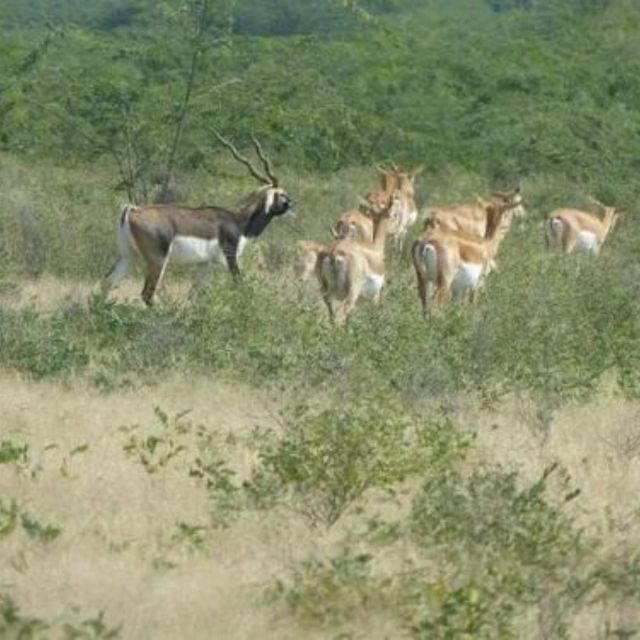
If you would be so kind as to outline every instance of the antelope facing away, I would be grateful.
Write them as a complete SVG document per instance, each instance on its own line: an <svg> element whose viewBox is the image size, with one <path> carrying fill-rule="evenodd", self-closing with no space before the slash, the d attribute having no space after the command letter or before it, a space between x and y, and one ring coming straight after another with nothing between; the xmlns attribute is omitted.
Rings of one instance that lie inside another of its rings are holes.
<svg viewBox="0 0 640 640"><path fill-rule="evenodd" d="M380 300L384 284L385 272L384 258L386 237L401 205L399 198L394 195L383 210L379 212L379 220L372 242L349 239L339 240L329 247L323 247L318 251L315 266L315 273L320 285L322 298L327 307L331 321L336 324L345 324L359 298L364 297L371 298L377 304ZM338 302L339 315L334 308L334 302Z"/></svg>
<svg viewBox="0 0 640 640"><path fill-rule="evenodd" d="M425 212L425 230L429 228L437 228L468 233L482 237L486 235L488 221L486 203L479 198L477 203L452 205L428 208ZM510 215L516 217L525 215L524 203L520 186L509 192L492 192L492 201L498 204L510 205Z"/></svg>
<svg viewBox="0 0 640 640"><path fill-rule="evenodd" d="M616 224L620 215L615 208L606 206L593 198L588 198L601 209L603 216L599 217L576 209L557 209L550 214L545 224L545 231L548 247L559 249L566 254L571 254L575 249L593 255L598 255L603 243Z"/></svg>
<svg viewBox="0 0 640 640"><path fill-rule="evenodd" d="M428 230L412 247L412 259L416 273L418 293L425 318L429 310L429 303L433 297L436 304L441 305L450 294L458 301L469 297L473 299L479 287L494 265L494 259L501 241L509 229L512 218L509 214L513 208L513 203L486 203L485 210L487 219L486 232L483 237L463 232L437 228Z"/></svg>
<svg viewBox="0 0 640 640"><path fill-rule="evenodd" d="M240 211L234 212L215 206L192 207L171 204L163 205L125 205L119 218L117 231L118 257L116 264L104 280L102 289L105 294L126 275L134 258L142 257L146 271L142 297L146 305L152 305L155 292L160 286L169 261L180 264L191 263L218 263L226 266L234 277L239 277L238 260L248 240L259 236L273 219L292 212L292 199L278 184L278 180L272 171L270 163L257 140L252 137L252 141L263 166L265 174L258 172L247 158L241 155L229 141L216 133L219 139L231 152L236 159L248 168L253 177L264 184L246 198Z"/></svg>

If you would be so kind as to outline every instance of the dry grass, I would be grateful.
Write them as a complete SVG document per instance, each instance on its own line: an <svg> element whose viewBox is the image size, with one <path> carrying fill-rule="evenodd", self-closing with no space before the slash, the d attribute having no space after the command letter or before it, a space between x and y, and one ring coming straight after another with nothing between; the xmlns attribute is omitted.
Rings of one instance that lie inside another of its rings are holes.
<svg viewBox="0 0 640 640"><path fill-rule="evenodd" d="M29 466L18 473L9 465L0 465L0 487L41 521L62 527L63 535L45 545L15 533L0 544L1 587L9 590L24 612L52 621L78 611L88 616L102 610L111 625L121 624L127 638L254 638L300 638L302 631L288 619L274 614L264 603L264 587L309 553L337 545L337 535L312 533L297 515L279 511L245 515L228 529L215 530L204 548L198 550L172 540L178 521L194 525L206 523L208 508L206 491L190 476L179 458L160 473L151 475L124 454L122 425L154 423L153 407L160 406L171 415L190 408L192 421L226 429L239 438L248 437L255 426L273 426L273 416L282 400L249 388L206 380L173 380L148 389L104 395L80 386L74 389L4 377L0 382L4 416L3 439L29 444ZM251 467L251 451L241 450L231 463L241 473ZM87 451L72 454L73 449L88 444ZM306 629L305 637L315 637Z"/></svg>
<svg viewBox="0 0 640 640"><path fill-rule="evenodd" d="M72 389L5 376L0 382L4 416L3 438L29 444L29 465L18 472L9 465L0 465L0 486L40 520L62 527L63 535L45 545L15 533L0 545L1 581L26 612L53 621L73 612L96 613L102 609L111 625L122 624L127 638L274 638L327 637L323 631L310 631L264 603L264 587L311 553L338 550L344 530L312 531L294 514L280 510L244 515L227 529L215 530L199 551L172 539L178 521L195 525L206 520L207 496L203 488L190 478L179 456L160 473L148 475L141 465L124 455L122 425L153 423L153 406L160 406L170 415L190 408L192 421L229 430L243 443L231 463L241 474L251 469L252 455L249 438L255 426L275 426L274 415L285 399L223 381L170 379L152 388L101 394L80 384ZM612 536L602 553L611 553L633 542L639 532L637 484L640 480L640 450L636 442L639 404L604 395L585 406L569 406L555 412L547 437L542 440L531 420L530 407L522 399L506 402L496 413L460 409L460 421L478 434L468 465L473 468L497 464L520 472L524 480L535 479L550 461L559 460L574 485L582 489L580 523ZM575 638L597 638L606 621L628 626L640 623L638 611L599 604L574 623ZM394 638L393 625L384 620L354 620L354 638ZM384 572L391 571L392 556L384 559ZM80 445L88 445L88 450L71 454Z"/></svg>

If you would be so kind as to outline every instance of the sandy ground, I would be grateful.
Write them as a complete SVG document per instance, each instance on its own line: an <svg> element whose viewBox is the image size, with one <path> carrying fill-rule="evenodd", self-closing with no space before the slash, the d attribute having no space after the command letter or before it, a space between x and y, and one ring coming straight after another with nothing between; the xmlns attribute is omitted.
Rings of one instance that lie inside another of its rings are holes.
<svg viewBox="0 0 640 640"><path fill-rule="evenodd" d="M55 384L26 382L12 377L0 378L0 404L3 409L1 440L29 444L29 461L16 472L15 465L0 465L0 495L10 496L40 523L61 526L63 535L49 543L30 540L23 532L14 532L0 544L0 592L10 593L23 612L49 621L90 618L103 611L110 626L122 625L124 638L182 639L221 638L225 639L326 637L322 631L302 630L266 604L265 589L312 551L329 550L338 542L335 534L312 531L296 514L277 512L248 514L226 529L215 530L202 549L173 540L178 521L193 525L206 524L209 510L206 491L188 472L185 459L178 456L159 472L151 474L122 450L129 433L121 428L137 425L143 430L158 424L152 409L159 405L169 416L190 409L189 422L227 431L238 438L249 438L254 428L274 426L281 400L246 388L203 380L166 382L148 389L102 394L88 388L64 389ZM240 474L251 466L251 451L243 450L231 462ZM390 637L382 630L362 637ZM87 444L87 450L72 453Z"/></svg>
<svg viewBox="0 0 640 640"><path fill-rule="evenodd" d="M100 291L100 283L96 281L86 281L62 280L46 276L33 280L21 280L15 283L9 282L4 284L0 291L0 305L12 309L30 308L42 312L48 312L74 305L86 305L90 296ZM158 296L160 304L165 299L187 302L193 283L198 282L198 274L193 273L191 279L185 278L167 277ZM140 275L125 278L108 294L112 299L144 306L140 297L144 278ZM213 273L212 277L226 276L218 270Z"/></svg>
<svg viewBox="0 0 640 640"><path fill-rule="evenodd" d="M339 536L312 531L292 513L248 514L227 529L217 530L201 551L173 539L178 521L196 525L206 522L208 508L206 491L189 473L179 455L158 473L150 474L122 450L129 433L121 427L152 428L157 424L153 409L158 405L171 416L190 408L189 421L232 432L240 440L249 438L254 428L274 426L282 399L238 386L201 380L172 380L150 388L102 394L89 388L65 389L57 385L1 378L2 440L29 443L29 462L17 471L12 465L0 465L0 493L11 496L39 522L60 526L64 534L46 545L15 532L0 545L0 591L10 592L24 611L50 621L89 618L102 611L111 625L122 624L125 638L224 638L235 639L327 637L301 629L265 604L264 589L300 559L314 551L331 549ZM624 522L638 533L640 465L639 405L612 397L602 397L587 406L569 406L557 412L547 437L543 439L529 419L526 403L513 401L491 414L464 409L459 417L477 436L469 466L498 465L521 472L527 479L536 479L547 464L559 460L570 485L582 488L579 514L585 526L603 531L611 521ZM582 622L589 630L606 619L637 620L637 612L598 609ZM251 466L251 450L245 449L232 461L239 472ZM395 637L383 625L353 637L372 638ZM86 451L71 452L86 444Z"/></svg>
<svg viewBox="0 0 640 640"><path fill-rule="evenodd" d="M123 449L130 435L158 430L153 407L161 407L170 417L189 409L188 421L232 434L238 443L229 462L240 475L249 472L253 459L251 440L254 429L277 427L277 414L287 399L238 384L209 379L168 379L154 386L102 393L78 380L68 386L25 380L10 374L0 375L0 439L30 445L26 465L0 465L0 496L10 497L39 522L59 526L63 534L51 542L34 541L19 530L2 539L0 546L0 594L9 592L25 613L54 623L91 618L103 610L108 626L122 625L122 638L163 640L219 638L233 640L333 638L336 633L302 628L281 609L267 604L264 590L311 553L336 551L344 532L339 527L327 533L310 530L297 514L279 511L245 514L225 529L214 530L201 549L175 538L179 521L192 526L206 524L210 508L207 492L198 480L190 476L188 455L178 455L159 472L151 474ZM524 481L534 481L550 463L559 462L560 491L580 488L581 496L569 506L581 525L607 540L602 553L621 556L634 552L640 529L640 403L628 401L605 389L589 403L571 404L553 412L546 428L537 415L540 403L530 398L507 398L498 409L487 411L470 402L461 401L453 420L476 438L466 465L469 470L488 466L517 471ZM66 283L47 279L0 291L0 305L49 311L68 304L84 304L96 283ZM574 623L572 638L604 638L604 627L639 628L640 607L628 609L605 604L596 606ZM360 621L349 638L373 640L399 637L392 621ZM140 279L127 278L113 294L117 299L139 302ZM165 295L187 300L190 283L177 280L166 284Z"/></svg>

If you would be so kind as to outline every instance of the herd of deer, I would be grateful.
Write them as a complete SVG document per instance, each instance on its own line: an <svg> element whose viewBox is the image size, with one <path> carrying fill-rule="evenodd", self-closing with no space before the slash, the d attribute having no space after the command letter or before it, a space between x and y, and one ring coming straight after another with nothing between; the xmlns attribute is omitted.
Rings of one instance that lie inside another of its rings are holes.
<svg viewBox="0 0 640 640"><path fill-rule="evenodd" d="M260 235L272 219L294 213L292 199L279 185L268 160L256 138L251 138L264 170L263 174L226 139L216 133L219 139L263 186L248 196L238 212L233 212L216 206L195 208L178 205L125 205L118 221L118 260L102 285L104 294L126 274L134 258L140 257L147 268L142 296L147 306L151 304L170 260L176 263L218 263L226 266L234 276L239 276L238 261L247 241ZM298 243L303 257L303 280L315 274L332 323L344 324L360 298L368 298L379 303L384 285L387 239L391 235L395 249L402 251L409 228L417 221L418 211L414 198L414 181L422 167L408 170L393 165L389 168L379 167L380 188L360 199L359 208L343 213L331 228L332 239L325 243L302 241ZM419 298L425 317L433 306L441 305L450 297L456 300L473 300L487 275L495 268L497 252L514 219L526 213L520 187L510 192L494 192L488 201L478 198L476 203L426 208L423 233L412 245L410 253L416 274ZM545 223L545 234L548 246L569 253L579 250L596 255L618 219L616 210L590 198L601 210L600 216L573 209L559 209L552 212Z"/></svg>

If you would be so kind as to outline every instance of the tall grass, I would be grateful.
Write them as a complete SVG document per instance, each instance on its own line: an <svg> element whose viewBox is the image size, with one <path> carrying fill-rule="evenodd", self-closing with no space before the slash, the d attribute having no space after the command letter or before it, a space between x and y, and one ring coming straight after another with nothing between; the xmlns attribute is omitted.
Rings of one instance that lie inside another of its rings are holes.
<svg viewBox="0 0 640 640"><path fill-rule="evenodd" d="M426 321L420 316L412 269L406 256L388 254L388 278L383 306L360 305L349 327L339 331L329 325L314 282L303 283L297 278L295 241L300 238L327 239L327 225L355 200L356 194L376 184L374 172L362 169L329 176L284 176L283 182L296 198L298 219L292 223L276 221L243 255L244 283L235 287L224 270L216 270L209 285L188 297L166 301L150 312L137 306L93 297L88 305L59 309L47 315L0 308L0 363L39 376L85 370L101 381L178 366L224 372L261 384L355 386L366 380L414 399L444 395L471 388L489 396L509 390L534 390L557 397L590 392L605 372L613 372L624 390L636 394L640 380L640 301L635 252L640 240L640 227L629 212L598 258L553 256L545 250L541 223L550 208L561 203L582 203L590 187L565 182L561 177L540 176L522 187L531 205L528 218L515 223L500 251L498 273L491 275L476 307L450 307ZM35 214L46 251L46 271L56 276L97 281L113 259L116 200L103 173L28 167L4 156L5 179L24 192L29 186ZM419 200L430 203L469 199L490 187L476 176L452 170L445 176L426 176L420 186ZM249 182L223 173L215 182L209 175L186 176L183 181L189 202L219 202L233 206L233 199L251 187ZM5 249L0 257L6 287L23 273L19 223L20 208L7 207L0 215ZM193 276L188 271L169 268L167 280Z"/></svg>

